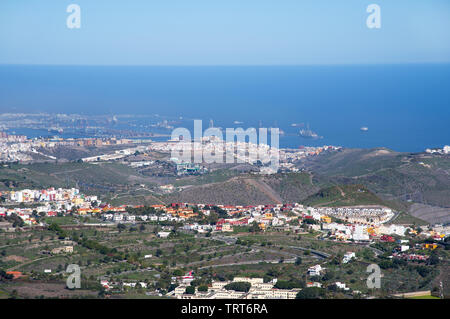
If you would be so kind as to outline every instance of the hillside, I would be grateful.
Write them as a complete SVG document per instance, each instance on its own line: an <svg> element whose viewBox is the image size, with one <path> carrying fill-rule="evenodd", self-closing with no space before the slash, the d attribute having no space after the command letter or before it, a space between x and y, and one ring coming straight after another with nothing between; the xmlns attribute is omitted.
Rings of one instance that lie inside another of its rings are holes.
<svg viewBox="0 0 450 319"><path fill-rule="evenodd" d="M135 170L127 166L116 163L105 163L93 164L72 162L74 163L37 163L24 165L18 164L12 164L4 166L0 168L0 190L13 189L59 187L73 187L77 186L85 191L91 191L95 193L115 192L129 189L132 186L141 184L152 185L152 180L140 174Z"/></svg>
<svg viewBox="0 0 450 319"><path fill-rule="evenodd" d="M263 175L245 174L231 178L222 182L210 183L199 185L193 181L191 186L188 186L180 192L164 196L163 200L167 202L179 201L186 202L193 202L242 205L290 203L299 201L316 192L319 188L312 184L310 175L307 173L291 173L289 174L276 174L267 176ZM206 178L198 178L204 180Z"/></svg>
<svg viewBox="0 0 450 319"><path fill-rule="evenodd" d="M400 153L381 148L377 149L344 149L338 152L323 154L299 163L299 167L306 169L314 175L314 181L323 187L338 184L358 184L362 185L382 199L398 203L411 211L412 204L416 203L426 205L427 213L421 214L419 209L414 210L415 215L430 222L434 221L433 211L437 211L441 222L450 222L450 156L422 154Z"/></svg>
<svg viewBox="0 0 450 319"><path fill-rule="evenodd" d="M304 172L263 175L251 173L248 167L238 166L223 166L213 167L208 174L197 176L164 176L133 168L125 164L117 163L99 163L95 164L74 162L58 163L10 164L0 167L0 190L13 189L53 187L79 187L83 193L99 195L103 199L115 204L148 204L182 202L246 205L288 203L305 201L308 205L336 205L382 204L400 211L407 211L416 217L431 222L450 223L450 157L422 154L399 153L380 148L378 149L345 149L308 158L297 163ZM178 188L177 192L161 195L159 185L172 184Z"/></svg>
<svg viewBox="0 0 450 319"><path fill-rule="evenodd" d="M337 185L335 186L327 187L320 190L316 193L308 197L302 201L302 205L313 206L347 206L370 205L390 206L390 204L385 202L379 198L362 185Z"/></svg>

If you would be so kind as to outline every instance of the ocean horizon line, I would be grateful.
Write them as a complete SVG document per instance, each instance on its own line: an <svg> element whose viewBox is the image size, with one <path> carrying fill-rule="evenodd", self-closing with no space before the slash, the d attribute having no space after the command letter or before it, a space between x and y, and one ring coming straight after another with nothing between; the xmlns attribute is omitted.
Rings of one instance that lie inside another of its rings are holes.
<svg viewBox="0 0 450 319"><path fill-rule="evenodd" d="M59 67L309 67L334 66L338 67L343 66L406 66L411 65L418 66L441 65L450 65L450 61L437 62L398 62L376 63L321 63L299 64L282 64L284 63L276 64L59 64L57 63L53 64L17 63L0 63L0 67L7 66L36 66Z"/></svg>

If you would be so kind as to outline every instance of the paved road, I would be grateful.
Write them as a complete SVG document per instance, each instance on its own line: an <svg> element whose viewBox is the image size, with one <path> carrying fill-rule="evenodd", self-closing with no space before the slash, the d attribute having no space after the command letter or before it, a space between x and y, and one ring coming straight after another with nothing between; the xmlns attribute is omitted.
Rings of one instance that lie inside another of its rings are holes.
<svg viewBox="0 0 450 319"><path fill-rule="evenodd" d="M309 251L313 254L318 256L322 258L327 258L331 257L331 255L327 253L316 250L311 249L297 246L286 246L286 247L294 249L298 249L304 251Z"/></svg>
<svg viewBox="0 0 450 319"><path fill-rule="evenodd" d="M366 247L372 250L373 252L374 250L375 255L378 256L384 254L384 252L380 250L369 245L366 246Z"/></svg>

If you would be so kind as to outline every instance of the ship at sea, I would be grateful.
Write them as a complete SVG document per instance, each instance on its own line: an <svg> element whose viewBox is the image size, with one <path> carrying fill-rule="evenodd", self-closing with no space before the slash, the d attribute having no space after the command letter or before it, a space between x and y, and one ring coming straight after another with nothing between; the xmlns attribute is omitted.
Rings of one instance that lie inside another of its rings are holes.
<svg viewBox="0 0 450 319"><path fill-rule="evenodd" d="M368 131L368 127L361 127L360 130L364 132Z"/></svg>
<svg viewBox="0 0 450 319"><path fill-rule="evenodd" d="M308 123L306 129L301 129L299 132L300 136L307 138L318 139L323 137L320 136L309 128L309 124Z"/></svg>
<svg viewBox="0 0 450 319"><path fill-rule="evenodd" d="M51 127L46 130L50 133L55 133L60 134L64 132L63 128L57 127Z"/></svg>

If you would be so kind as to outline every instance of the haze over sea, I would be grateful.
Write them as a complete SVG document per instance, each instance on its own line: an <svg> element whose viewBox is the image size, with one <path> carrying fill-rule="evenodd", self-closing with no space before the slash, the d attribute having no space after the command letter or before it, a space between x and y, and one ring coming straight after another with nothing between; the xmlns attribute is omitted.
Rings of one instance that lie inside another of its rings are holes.
<svg viewBox="0 0 450 319"><path fill-rule="evenodd" d="M244 128L259 126L260 120L264 127L279 127L288 134L280 138L280 146L296 148L301 145L337 145L362 148L385 147L398 151L420 152L429 147L441 147L450 143L450 65L446 64L400 65L271 66L218 66L184 67L148 66L46 66L0 65L0 113L11 112L40 112L98 114L158 114L167 116L204 119L204 129L211 118L218 127L235 127L234 121L244 122L239 125ZM324 138L319 140L304 139L297 134L299 129L292 127L292 123L309 123L311 129ZM363 125L370 129L366 132L359 131Z"/></svg>

